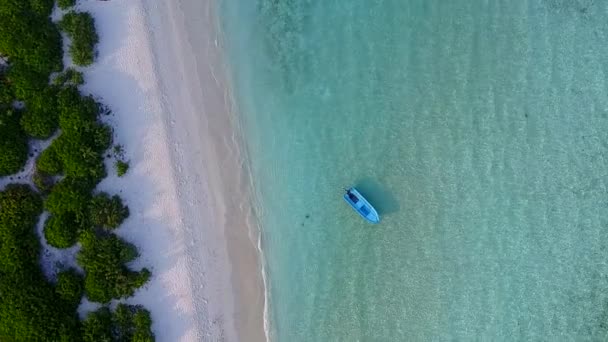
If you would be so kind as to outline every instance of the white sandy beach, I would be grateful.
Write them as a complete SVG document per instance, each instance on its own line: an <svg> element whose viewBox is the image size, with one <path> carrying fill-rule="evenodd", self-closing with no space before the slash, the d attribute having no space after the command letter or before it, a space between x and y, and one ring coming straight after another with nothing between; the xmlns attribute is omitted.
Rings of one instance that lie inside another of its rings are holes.
<svg viewBox="0 0 608 342"><path fill-rule="evenodd" d="M265 337L263 326L264 294L257 250L258 235L248 227L253 218L247 202L247 175L239 146L239 136L235 132L231 97L226 85L216 23L210 0L195 1L119 0L104 1L82 0L77 9L93 13L100 38L96 63L84 70L86 83L81 90L97 97L113 111L106 119L115 127L115 143L124 145L126 158L130 160L130 171L120 179L113 173L99 185L99 190L121 194L132 214L116 233L138 246L141 255L132 267L149 267L153 274L151 281L126 302L133 304L142 304L151 311L157 341L264 341Z"/></svg>

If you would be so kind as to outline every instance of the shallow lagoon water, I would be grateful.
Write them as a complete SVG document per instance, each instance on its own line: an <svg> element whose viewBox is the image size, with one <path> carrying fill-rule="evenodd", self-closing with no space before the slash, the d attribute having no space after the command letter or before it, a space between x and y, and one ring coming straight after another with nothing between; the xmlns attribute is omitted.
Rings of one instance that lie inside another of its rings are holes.
<svg viewBox="0 0 608 342"><path fill-rule="evenodd" d="M256 214L260 224L269 287L271 340L276 341L572 340L605 340L608 336L608 164L608 2L552 0L526 1L354 0L328 1L220 0L220 13L238 108L252 174ZM341 198L343 187L357 185L383 216L381 225L366 224Z"/></svg>

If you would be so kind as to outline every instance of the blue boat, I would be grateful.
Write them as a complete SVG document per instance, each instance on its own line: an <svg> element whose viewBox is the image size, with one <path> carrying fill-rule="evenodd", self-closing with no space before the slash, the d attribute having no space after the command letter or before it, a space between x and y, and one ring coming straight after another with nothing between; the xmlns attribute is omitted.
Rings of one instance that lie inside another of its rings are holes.
<svg viewBox="0 0 608 342"><path fill-rule="evenodd" d="M353 187L347 189L345 195L344 193L344 198L347 203L351 205L353 209L359 213L362 217L370 222L375 224L380 222L380 218L379 215L373 206Z"/></svg>

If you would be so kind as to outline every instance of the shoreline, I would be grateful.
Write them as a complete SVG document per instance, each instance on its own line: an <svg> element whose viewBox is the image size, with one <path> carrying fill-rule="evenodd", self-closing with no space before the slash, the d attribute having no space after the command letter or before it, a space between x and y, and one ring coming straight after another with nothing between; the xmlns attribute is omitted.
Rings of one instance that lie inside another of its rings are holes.
<svg viewBox="0 0 608 342"><path fill-rule="evenodd" d="M99 185L100 190L121 194L133 213L117 234L137 245L141 254L134 267L146 266L152 269L152 278L147 285L126 301L131 304L143 304L152 313L153 329L159 341L225 340L230 341L267 341L264 327L265 297L259 252L259 235L254 228L246 166L241 150L242 142L234 121L233 103L227 81L212 0L201 3L160 3L150 0L139 0L128 2L84 2L77 7L93 14L100 37L98 61L91 67L84 69L86 81L83 91L99 96L113 110L114 116L108 119L115 128L116 143L124 144L126 157L131 160L131 169L123 179L112 175ZM197 16L187 20L183 17L190 13Z"/></svg>

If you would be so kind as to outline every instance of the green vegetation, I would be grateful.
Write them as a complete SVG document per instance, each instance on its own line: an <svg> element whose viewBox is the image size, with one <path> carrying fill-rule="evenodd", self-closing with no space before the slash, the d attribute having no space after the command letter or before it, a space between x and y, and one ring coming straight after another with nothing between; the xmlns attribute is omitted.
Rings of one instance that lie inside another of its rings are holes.
<svg viewBox="0 0 608 342"><path fill-rule="evenodd" d="M38 195L27 186L23 185L8 185L6 190L0 193L0 242L0 272L5 273L18 272L28 265L32 256L38 257L38 241L34 234L33 228L42 210L42 202Z"/></svg>
<svg viewBox="0 0 608 342"><path fill-rule="evenodd" d="M103 307L89 314L83 322L83 341L88 342L109 342L113 341L112 324L112 313L108 307Z"/></svg>
<svg viewBox="0 0 608 342"><path fill-rule="evenodd" d="M131 306L123 304L119 304L117 307L113 317L114 330L117 331L118 341L131 341L150 342L154 341L154 336L151 331L151 323L150 313L141 306Z"/></svg>
<svg viewBox="0 0 608 342"><path fill-rule="evenodd" d="M125 175L127 172L129 168L129 162L125 160L125 155L123 146L119 144L118 144L114 146L113 150L114 158L116 159L115 166L117 176L121 177Z"/></svg>
<svg viewBox="0 0 608 342"><path fill-rule="evenodd" d="M53 87L49 86L41 90L31 91L27 96L27 103L25 111L20 122L23 129L30 137L41 139L45 139L51 136L56 130L58 125L58 121L56 103L57 89Z"/></svg>
<svg viewBox="0 0 608 342"><path fill-rule="evenodd" d="M14 95L6 76L5 67L0 66L0 109L7 108L11 106L14 99ZM4 60L0 55L0 63Z"/></svg>
<svg viewBox="0 0 608 342"><path fill-rule="evenodd" d="M12 109L0 109L0 176L7 175L18 172L24 166L28 156L28 148L27 139L22 130L19 124L20 116L20 112Z"/></svg>
<svg viewBox="0 0 608 342"><path fill-rule="evenodd" d="M77 256L77 260L86 272L85 279L85 294L91 301L107 303L112 299L117 299L132 296L135 290L147 282L150 276L150 271L144 268L141 272L130 271L124 264L133 260L138 256L137 250L133 245L121 240L113 234L96 235L89 230L80 234L81 250Z"/></svg>
<svg viewBox="0 0 608 342"><path fill-rule="evenodd" d="M118 144L116 144L115 146L114 144L113 150L115 158L120 159L124 159L124 148L122 145Z"/></svg>
<svg viewBox="0 0 608 342"><path fill-rule="evenodd" d="M0 175L7 175L19 171L26 163L28 151L26 133L39 138L48 137L56 126L52 103L52 97L48 89L48 78L51 72L60 71L63 67L61 37L58 30L49 17L53 7L53 0L36 0L24 1L6 0L0 2L0 56L9 63L7 70L0 70ZM24 101L26 109L24 112L12 109L12 103L16 100ZM44 114L51 113L49 117Z"/></svg>
<svg viewBox="0 0 608 342"><path fill-rule="evenodd" d="M67 177L56 184L44 203L46 209L53 215L62 215L71 214L75 222L85 229L88 225L88 212L87 204L90 202L92 186L88 183L82 180Z"/></svg>
<svg viewBox="0 0 608 342"><path fill-rule="evenodd" d="M53 285L46 280L39 267L38 262L40 247L34 228L42 209L42 200L28 185L10 185L0 193L0 294L0 336L6 341L76 341L79 336L79 323L73 303L66 300L57 293Z"/></svg>
<svg viewBox="0 0 608 342"><path fill-rule="evenodd" d="M76 310L84 294L92 301L107 303L111 300L130 296L150 278L150 272L146 269L136 272L124 265L138 256L136 248L112 233L130 213L120 198L103 193L93 196L93 190L106 173L103 157L112 143L112 129L98 120L101 113L109 111L90 96L82 96L77 87L85 82L82 73L70 68L63 71L61 37L57 26L50 19L54 0L0 0L0 113L0 176L13 174L23 169L29 154L28 139L48 139L60 128L61 132L37 158L32 180L40 193L25 185L8 185L0 194L0 341L152 341L150 314L142 308L120 305L115 314L101 310L88 316L84 322L79 322ZM50 214L44 225L44 235L49 244L57 248L65 248L82 243L76 260L86 273L81 275L74 269L60 271L54 283L46 279L39 264L41 246L34 229L44 207ZM71 37L70 53L75 64L87 65L93 62L95 46L98 40L93 19L88 13L69 12L60 22L61 28ZM61 8L73 7L75 0L58 0ZM60 71L49 84L50 75Z"/></svg>
<svg viewBox="0 0 608 342"><path fill-rule="evenodd" d="M129 168L129 163L121 160L117 160L115 164L116 171L118 176L120 177L124 176L127 172Z"/></svg>
<svg viewBox="0 0 608 342"><path fill-rule="evenodd" d="M32 180L36 187L42 194L47 195L51 190L54 184L54 182L53 177L45 173L38 170L32 175Z"/></svg>
<svg viewBox="0 0 608 342"><path fill-rule="evenodd" d="M67 303L70 303L75 310L80 303L84 292L83 285L83 279L81 275L74 269L69 269L59 273L55 290L58 295L62 299Z"/></svg>
<svg viewBox="0 0 608 342"><path fill-rule="evenodd" d="M76 0L57 0L58 7L64 10L74 6L76 2Z"/></svg>
<svg viewBox="0 0 608 342"><path fill-rule="evenodd" d="M102 227L108 229L116 229L129 215L128 207L124 206L119 196L115 195L111 197L105 193L101 193L95 196L94 196L89 207L91 223L95 226Z"/></svg>
<svg viewBox="0 0 608 342"><path fill-rule="evenodd" d="M95 50L95 46L98 41L98 36L95 30L94 19L88 12L76 12L72 11L65 14L59 23L59 27L69 36L72 41L69 50L71 56L73 61L76 65L85 66L92 64L94 60Z"/></svg>
<svg viewBox="0 0 608 342"><path fill-rule="evenodd" d="M83 338L85 342L112 341L124 341L153 342L155 339L151 331L151 321L149 312L140 306L132 306L124 304L119 304L113 314L108 307L103 307L94 312L90 313L83 322Z"/></svg>
<svg viewBox="0 0 608 342"><path fill-rule="evenodd" d="M44 150L37 159L36 164L37 171L42 172L49 175L54 175L59 174L62 170L62 164L56 151L54 147L52 146Z"/></svg>
<svg viewBox="0 0 608 342"><path fill-rule="evenodd" d="M68 248L74 245L77 241L79 230L78 225L73 215L69 213L50 216L45 223L44 228L44 236L48 244L57 248Z"/></svg>
<svg viewBox="0 0 608 342"><path fill-rule="evenodd" d="M51 21L50 16L53 6L53 0L2 0L0 4L0 49L0 55L9 57L11 64L23 64L33 73L38 73L47 77L51 72L61 71L63 67L62 60L63 54L60 34L55 24Z"/></svg>
<svg viewBox="0 0 608 342"><path fill-rule="evenodd" d="M62 133L41 155L37 162L37 170L50 175L56 175L62 172L69 177L88 180L92 184L99 182L106 174L103 162L103 153L111 144L111 130L108 126L98 122L97 118L101 107L92 97L83 97L74 86L68 86L58 92L57 103L59 123Z"/></svg>
<svg viewBox="0 0 608 342"><path fill-rule="evenodd" d="M84 84L84 77L82 73L73 68L67 68L66 70L55 77L52 83L57 86L67 86L65 85L78 86Z"/></svg>

